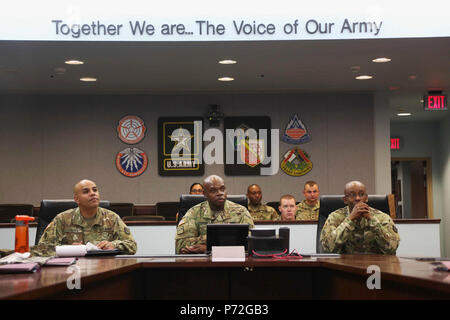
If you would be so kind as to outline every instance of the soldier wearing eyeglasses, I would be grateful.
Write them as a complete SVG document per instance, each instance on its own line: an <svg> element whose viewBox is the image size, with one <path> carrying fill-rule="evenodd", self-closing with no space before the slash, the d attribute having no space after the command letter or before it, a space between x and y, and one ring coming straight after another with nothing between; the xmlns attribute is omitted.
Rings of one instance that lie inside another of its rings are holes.
<svg viewBox="0 0 450 320"><path fill-rule="evenodd" d="M367 205L368 198L365 185L358 181L353 181L346 184L345 191L344 202L347 206L331 213L327 219L320 235L320 241L325 252L349 254L358 253L396 254L400 239L397 228L389 215Z"/></svg>

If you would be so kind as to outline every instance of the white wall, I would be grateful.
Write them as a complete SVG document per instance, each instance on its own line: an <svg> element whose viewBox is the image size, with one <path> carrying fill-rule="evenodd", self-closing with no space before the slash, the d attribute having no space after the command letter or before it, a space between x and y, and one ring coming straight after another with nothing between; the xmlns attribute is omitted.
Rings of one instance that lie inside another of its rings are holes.
<svg viewBox="0 0 450 320"><path fill-rule="evenodd" d="M400 150L391 151L391 157L430 157L432 162L432 169L433 211L433 217L441 220L440 228L441 240L441 248L443 256L450 256L450 229L449 225L450 215L450 204L449 200L450 190L450 173L448 168L450 159L450 149L447 140L450 134L450 119L448 116L440 121L432 122L419 122L391 123L391 136L399 137L403 140L403 144Z"/></svg>
<svg viewBox="0 0 450 320"><path fill-rule="evenodd" d="M445 236L444 239L444 250L446 257L450 257L450 145L449 141L450 133L450 116L448 116L439 123L440 142L440 155L439 170L441 177L440 181L441 185L440 194L441 197L442 215L444 218L442 222L442 229Z"/></svg>

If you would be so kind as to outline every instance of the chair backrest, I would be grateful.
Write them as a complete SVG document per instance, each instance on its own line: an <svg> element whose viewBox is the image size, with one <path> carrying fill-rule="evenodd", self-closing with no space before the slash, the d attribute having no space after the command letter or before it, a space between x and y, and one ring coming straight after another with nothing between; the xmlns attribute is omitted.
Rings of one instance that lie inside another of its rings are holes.
<svg viewBox="0 0 450 320"><path fill-rule="evenodd" d="M323 249L320 242L320 234L327 219L330 213L331 213L338 209L342 208L346 206L343 199L344 195L320 195L320 201L319 216L317 225L316 242L316 253L322 253ZM368 205L385 213L389 215L389 210L388 195L368 195Z"/></svg>
<svg viewBox="0 0 450 320"><path fill-rule="evenodd" d="M40 206L37 228L36 232L35 245L37 245L44 231L47 226L54 218L58 214L69 209L76 208L78 204L72 200L42 200ZM100 207L107 209L111 206L109 201L100 201Z"/></svg>
<svg viewBox="0 0 450 320"><path fill-rule="evenodd" d="M202 202L208 200L202 195L181 194L180 199L180 205L179 210L178 221L180 221L189 209L198 204ZM228 195L227 200L234 202L248 208L248 203L247 196L245 195Z"/></svg>
<svg viewBox="0 0 450 320"><path fill-rule="evenodd" d="M8 223L12 222L15 218L16 215L24 215L33 216L33 205L31 204L0 204L0 223Z"/></svg>
<svg viewBox="0 0 450 320"><path fill-rule="evenodd" d="M265 204L275 209L279 216L281 214L279 210L279 201L271 201L273 202L268 202Z"/></svg>
<svg viewBox="0 0 450 320"><path fill-rule="evenodd" d="M111 202L109 208L109 209L117 214L122 218L126 216L133 216L134 214L134 204L132 203L115 203Z"/></svg>
<svg viewBox="0 0 450 320"><path fill-rule="evenodd" d="M137 215L135 216L127 216L123 217L123 221L125 222L136 221L165 221L165 217L157 215Z"/></svg>
<svg viewBox="0 0 450 320"><path fill-rule="evenodd" d="M157 202L156 205L156 215L162 216L165 217L165 220L176 220L176 216L179 209L179 202Z"/></svg>

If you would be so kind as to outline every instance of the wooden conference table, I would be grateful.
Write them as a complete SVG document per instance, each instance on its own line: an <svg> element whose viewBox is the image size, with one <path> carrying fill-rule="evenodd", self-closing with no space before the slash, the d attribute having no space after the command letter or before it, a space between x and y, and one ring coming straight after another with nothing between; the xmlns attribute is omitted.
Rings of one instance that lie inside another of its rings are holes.
<svg viewBox="0 0 450 320"><path fill-rule="evenodd" d="M430 262L382 255L343 255L338 258L306 258L294 261L276 260L266 260L247 258L245 262L213 262L207 257L115 258L111 257L93 258L80 258L73 267L44 267L32 274L0 274L0 299L180 299L184 300L223 299L343 299L450 299L450 273L433 270ZM367 268L372 265L378 265L381 271L380 289L369 290L366 283L372 272L367 274ZM67 289L67 282L75 269L79 270L81 289Z"/></svg>

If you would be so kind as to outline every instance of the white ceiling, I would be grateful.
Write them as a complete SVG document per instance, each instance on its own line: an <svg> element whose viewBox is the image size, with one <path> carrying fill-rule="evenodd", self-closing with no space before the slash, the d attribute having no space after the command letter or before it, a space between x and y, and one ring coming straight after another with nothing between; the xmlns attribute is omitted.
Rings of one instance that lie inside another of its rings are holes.
<svg viewBox="0 0 450 320"><path fill-rule="evenodd" d="M446 94L450 87L450 38L413 38L407 39L292 41L244 42L34 42L0 41L0 94L18 93L25 94L105 94L248 93L366 91L383 91L390 92L391 119L395 121L426 121L438 119L448 112L424 112L420 100L423 94L430 90L443 90ZM413 112L413 116L405 120L399 119L394 115L399 108ZM73 66L63 64L67 59L77 59L85 61L85 65ZM83 75L99 78L96 83L86 83L78 81ZM238 60L236 65L219 65L218 61L225 58ZM357 74L371 74L374 79L362 81L353 79ZM370 61L378 57L390 57L392 62L379 64ZM219 76L232 76L236 80L228 83L216 81ZM360 72L352 73L352 66L360 66ZM60 74L54 70L63 67L65 72Z"/></svg>

